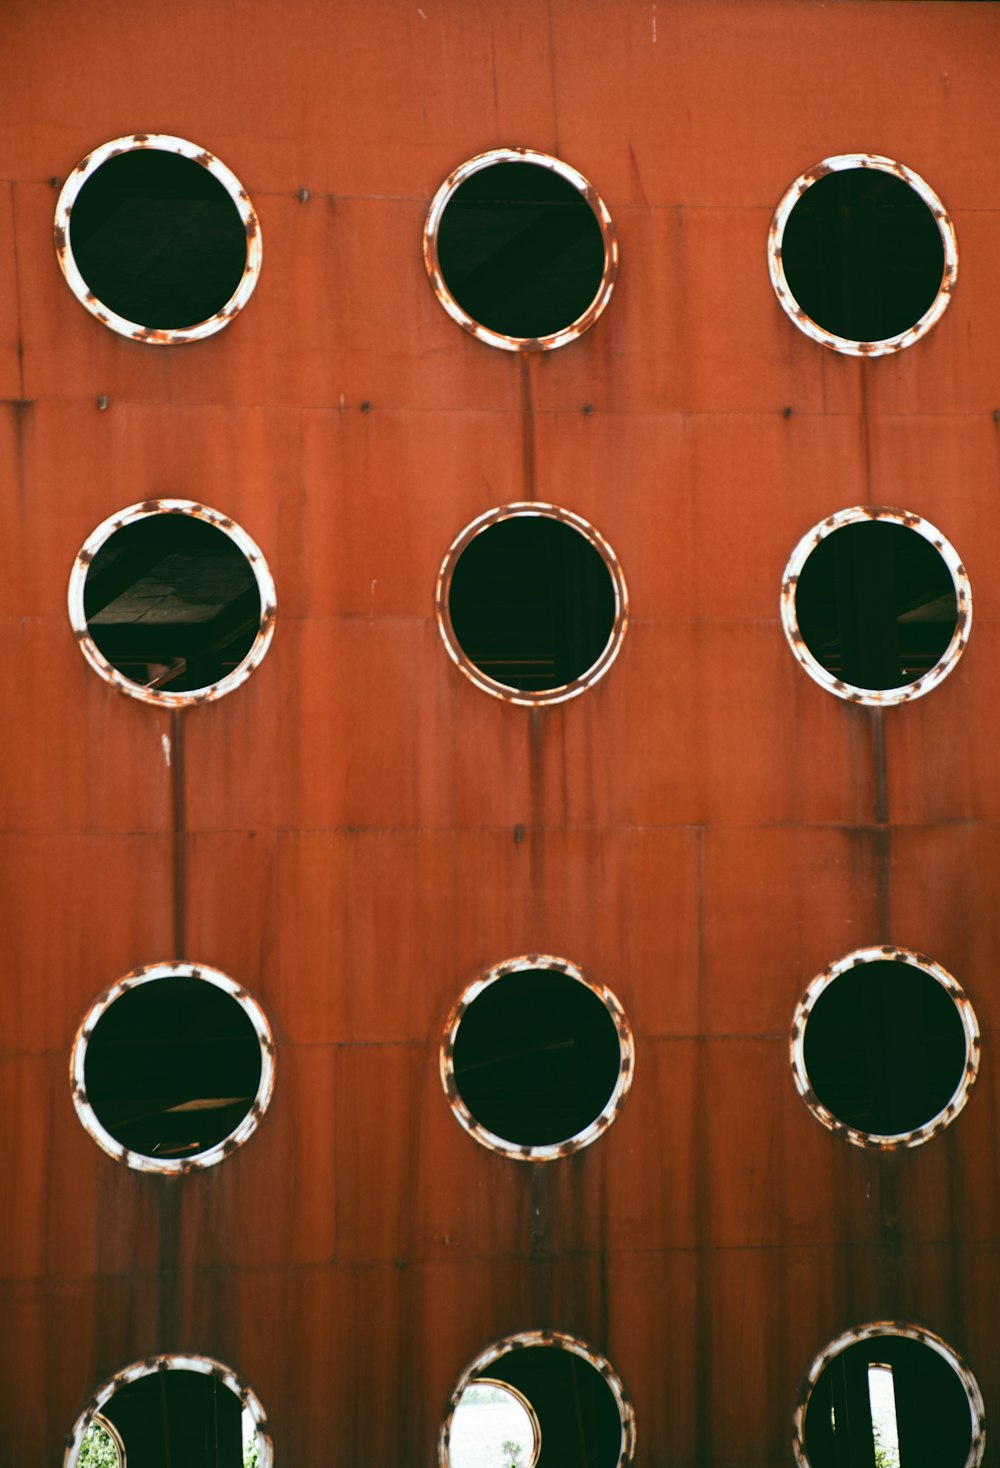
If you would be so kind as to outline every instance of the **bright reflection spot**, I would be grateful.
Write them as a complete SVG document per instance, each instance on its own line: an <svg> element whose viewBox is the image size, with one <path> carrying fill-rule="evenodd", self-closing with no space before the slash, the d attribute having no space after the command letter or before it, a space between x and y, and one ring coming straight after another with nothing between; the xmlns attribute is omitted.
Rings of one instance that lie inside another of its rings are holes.
<svg viewBox="0 0 1000 1468"><path fill-rule="evenodd" d="M884 1364L871 1364L868 1368L868 1384L875 1453L875 1468L900 1468L895 1396L892 1367Z"/></svg>
<svg viewBox="0 0 1000 1468"><path fill-rule="evenodd" d="M532 1468L537 1458L538 1444L535 1421L526 1404L517 1392L502 1383L484 1379L473 1383L465 1389L453 1413L450 1432L449 1457L451 1468Z"/></svg>

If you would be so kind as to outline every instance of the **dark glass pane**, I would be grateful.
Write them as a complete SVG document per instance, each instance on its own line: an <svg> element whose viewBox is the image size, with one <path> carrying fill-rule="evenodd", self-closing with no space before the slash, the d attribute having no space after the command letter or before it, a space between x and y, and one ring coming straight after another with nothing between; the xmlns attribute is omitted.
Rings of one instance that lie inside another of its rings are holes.
<svg viewBox="0 0 1000 1468"><path fill-rule="evenodd" d="M848 340L868 342L889 338L913 327L934 302L944 274L944 250L940 232L931 211L914 190L897 176L879 170L858 168L826 174L806 190L788 216L782 243L782 258L787 282L799 306L821 327Z"/></svg>
<svg viewBox="0 0 1000 1468"><path fill-rule="evenodd" d="M185 514L161 513L132 522L108 537L95 556L85 580L84 601L88 630L99 650L118 671L138 684L177 693L209 687L239 666L253 645L260 627L261 603L256 577L244 554L228 535L201 519Z"/></svg>
<svg viewBox="0 0 1000 1468"><path fill-rule="evenodd" d="M967 1056L966 1036L959 1011L948 993L933 977L907 964L891 960L856 965L834 980L821 994L805 1025L804 1057L808 1078L818 1098L838 1119L855 1128L880 1135L896 1135L914 1130L932 1120L948 1103L963 1077Z"/></svg>
<svg viewBox="0 0 1000 1468"><path fill-rule="evenodd" d="M537 969L511 973L494 982L473 1001L460 1022L455 1039L454 1070L458 1091L475 1120L502 1139L520 1145L548 1145L562 1142L579 1133L600 1115L617 1085L622 1051L615 1023L602 999L579 981L555 971Z"/></svg>
<svg viewBox="0 0 1000 1468"><path fill-rule="evenodd" d="M971 1445L971 1412L964 1388L952 1366L930 1347L905 1336L882 1336L849 1346L825 1367L812 1391L805 1418L806 1449L811 1468L879 1468L875 1447L868 1375L869 1364L884 1364L891 1367L900 1468L964 1468Z"/></svg>
<svg viewBox="0 0 1000 1468"><path fill-rule="evenodd" d="M602 654L613 631L615 615L614 587L607 565L594 545L572 526L548 516L512 516L481 531L463 551L454 568L449 595L449 609L456 638L469 659L492 679L520 691L537 692L560 687L586 674Z"/></svg>
<svg viewBox="0 0 1000 1468"><path fill-rule="evenodd" d="M109 159L85 182L72 209L69 228L70 244L82 276L97 299L122 317L152 329L184 329L211 317L227 303L240 284L246 261L246 229L232 198L219 180L194 160L155 149L135 149Z"/></svg>
<svg viewBox="0 0 1000 1468"><path fill-rule="evenodd" d="M209 1149L229 1136L251 1109L261 1079L261 1045L246 1011L233 997L207 981L175 975L133 987L104 1012L89 1039L85 1064L85 1085L92 1108L107 1131L127 1149L158 1159L183 1158Z"/></svg>
<svg viewBox="0 0 1000 1468"><path fill-rule="evenodd" d="M605 249L599 223L589 203L571 183L548 168L527 162L500 162L477 171L454 191L440 219L437 244L441 272L453 297L476 322L499 333L519 338L538 338L566 329L588 309L598 292L603 277Z"/></svg>
<svg viewBox="0 0 1000 1468"><path fill-rule="evenodd" d="M242 1468L242 1403L232 1390L209 1375L173 1368L142 1376L117 1388L102 1414L117 1428L125 1449L127 1468Z"/></svg>
<svg viewBox="0 0 1000 1468"><path fill-rule="evenodd" d="M884 520L868 520L841 527L825 537L804 562L795 592L795 608L799 629L810 652L827 671L845 682L864 689L890 689L913 682L933 668L947 650L957 623L957 599L953 578L942 556L924 536L902 525Z"/></svg>

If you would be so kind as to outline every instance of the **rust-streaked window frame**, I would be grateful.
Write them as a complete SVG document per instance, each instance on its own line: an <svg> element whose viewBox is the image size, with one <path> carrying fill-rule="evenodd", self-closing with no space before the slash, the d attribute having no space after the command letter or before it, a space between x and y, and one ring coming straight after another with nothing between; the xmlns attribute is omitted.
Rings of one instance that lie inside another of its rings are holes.
<svg viewBox="0 0 1000 1468"><path fill-rule="evenodd" d="M247 532L226 515L199 502L185 499L151 499L132 505L107 518L90 534L74 561L68 588L68 615L83 656L98 675L120 693L160 707L176 709L217 700L241 686L264 659L273 637L276 612L276 593L273 579L261 549ZM89 631L85 610L85 586L90 567L97 552L117 531L140 520L162 514L184 515L203 521L227 536L244 555L257 583L261 606L260 621L254 642L238 666L216 682L203 688L181 692L146 687L125 676L101 653Z"/></svg>
<svg viewBox="0 0 1000 1468"><path fill-rule="evenodd" d="M172 134L136 133L115 138L90 152L73 168L64 183L57 200L54 223L54 239L58 263L71 290L88 312L112 331L143 344L165 346L181 345L206 339L226 327L245 307L257 285L262 263L262 240L259 220L245 188L227 166L204 148ZM235 291L213 316L192 326L179 328L154 328L128 319L113 311L94 295L76 263L71 240L71 219L73 207L82 188L104 163L124 153L141 150L173 153L205 169L221 184L233 202L246 233L246 255L242 277Z"/></svg>
<svg viewBox="0 0 1000 1468"><path fill-rule="evenodd" d="M778 202L769 230L767 253L770 279L780 305L796 327L815 342L841 354L865 358L891 355L916 343L938 322L949 304L958 275L958 245L953 223L939 196L921 176L901 163L879 154L861 152L829 156L794 180ZM846 338L828 330L808 316L794 297L786 276L783 258L784 232L793 209L810 187L828 174L857 169L872 170L893 175L908 185L929 209L938 228L944 252L944 267L941 281L932 304L911 327L890 337L868 342Z"/></svg>
<svg viewBox="0 0 1000 1468"><path fill-rule="evenodd" d="M145 965L133 970L100 994L89 1007L76 1032L70 1051L69 1078L73 1103L83 1129L106 1154L134 1171L176 1178L219 1164L247 1142L257 1129L272 1100L275 1081L276 1048L270 1024L259 1002L242 986L220 970L205 964L177 961ZM248 1112L226 1137L201 1152L181 1158L156 1158L127 1148L113 1136L98 1117L88 1097L86 1085L86 1062L89 1040L104 1014L125 994L138 987L167 978L189 978L211 984L229 996L240 1007L253 1027L260 1049L261 1072L256 1094Z"/></svg>
<svg viewBox="0 0 1000 1468"><path fill-rule="evenodd" d="M873 945L853 950L824 969L812 979L796 1005L789 1036L789 1058L795 1087L813 1116L827 1129L855 1146L881 1151L916 1147L936 1136L954 1121L964 1108L977 1077L981 1055L981 1036L978 1021L970 999L956 979L942 966L926 955L894 945ZM813 1090L805 1060L805 1034L810 1015L823 993L845 973L868 963L899 962L932 978L943 988L953 1002L961 1022L966 1042L966 1060L962 1075L946 1105L933 1117L919 1127L897 1134L871 1133L848 1125L831 1112Z"/></svg>
<svg viewBox="0 0 1000 1468"><path fill-rule="evenodd" d="M441 636L450 659L476 687L506 702L524 707L558 704L578 696L594 686L607 672L618 656L629 624L629 600L624 574L618 557L603 536L583 517L554 504L540 501L509 502L483 513L467 525L452 542L439 568L434 595L435 614ZM604 561L612 586L615 610L611 631L602 652L584 674L568 683L538 692L523 691L502 683L482 671L463 649L454 630L449 603L452 578L458 561L472 540L495 524L514 517L547 517L566 524L584 536Z"/></svg>
<svg viewBox="0 0 1000 1468"><path fill-rule="evenodd" d="M616 283L619 265L619 248L615 226L604 201L589 180L575 168L550 154L525 147L502 147L486 151L465 161L444 180L431 201L423 231L423 258L434 293L449 316L468 333L487 345L511 352L536 352L554 350L575 341L593 325L608 305ZM604 246L604 265L600 283L592 301L583 313L559 331L536 337L517 337L488 328L477 321L459 304L445 281L440 264L437 239L442 216L452 196L462 184L476 173L499 163L526 163L545 168L561 177L579 192L592 209L600 230Z"/></svg>
<svg viewBox="0 0 1000 1468"><path fill-rule="evenodd" d="M510 959L484 970L460 995L446 1021L439 1049L439 1073L445 1096L460 1126L485 1148L509 1160L539 1163L556 1161L574 1154L598 1140L619 1116L632 1086L635 1068L635 1043L633 1033L622 1004L614 993L577 965L564 958L549 954L527 954ZM512 973L546 969L573 979L597 997L603 1004L615 1026L619 1044L619 1069L615 1087L599 1113L588 1125L572 1136L557 1143L537 1144L519 1144L495 1134L476 1120L460 1094L454 1071L454 1050L459 1027L468 1009L484 991Z"/></svg>
<svg viewBox="0 0 1000 1468"><path fill-rule="evenodd" d="M885 506L858 505L843 509L821 521L803 536L793 550L783 574L780 597L780 611L783 630L795 658L813 681L842 700L863 705L887 707L909 702L932 691L953 671L967 644L972 624L972 589L967 570L954 547L936 527L921 516L906 510ZM937 662L924 674L908 683L887 689L866 689L840 679L823 666L807 646L799 627L795 602L799 577L809 557L822 540L844 526L880 521L899 525L920 535L939 553L951 576L956 595L956 625L948 646Z"/></svg>
<svg viewBox="0 0 1000 1468"><path fill-rule="evenodd" d="M249 1413L256 1433L258 1452L258 1468L273 1468L274 1461L273 1448L266 1413L260 1400L249 1384L233 1370L214 1358L198 1354L164 1353L150 1356L126 1366L109 1378L91 1395L69 1434L63 1460L63 1468L77 1468L84 1437L91 1423L102 1414L102 1410L113 1397L117 1389L143 1377L171 1370L181 1370L215 1378L239 1398L243 1412Z"/></svg>

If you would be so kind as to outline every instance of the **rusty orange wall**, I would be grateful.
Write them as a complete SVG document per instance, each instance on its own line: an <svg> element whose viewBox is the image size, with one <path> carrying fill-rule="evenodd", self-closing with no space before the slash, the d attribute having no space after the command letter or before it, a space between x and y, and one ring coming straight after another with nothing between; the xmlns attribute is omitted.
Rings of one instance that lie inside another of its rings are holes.
<svg viewBox="0 0 1000 1468"><path fill-rule="evenodd" d="M502 0L249 0L245 3L8 0L0 17L0 488L3 510L3 865L0 1115L0 1463L53 1466L86 1395L116 1368L149 1352L188 1349L221 1357L250 1380L270 1413L278 1468L428 1468L451 1382L475 1352L506 1331L554 1325L606 1351L635 1402L641 1463L757 1468L790 1462L790 1413L802 1371L830 1336L873 1315L915 1317L968 1355L994 1415L1000 1402L997 1123L1000 577L1000 169L996 147L1000 6L987 4ZM64 613L68 570L83 539L114 509L158 494L202 499L235 517L263 547L279 587L277 635L264 665L240 692L183 717L185 835L175 844L166 716L115 694L83 664ZM133 966L172 956L178 942L258 995L278 1035L277 1095L257 1135L227 1163L177 1184L124 1171L79 1127L66 1082L70 1039L93 996ZM131 130L174 132L217 152L248 188L262 220L265 265L255 297L232 327L202 344L162 351L118 338L85 314L58 273L50 237L57 182L95 145ZM779 629L778 582L792 545L825 514L854 502L897 503L927 516L955 543L972 576L976 622L961 666L931 697L884 714L888 833L876 827L875 713L836 702L801 674ZM617 991L637 1032L636 1083L621 1118L595 1147L537 1171L490 1155L458 1128L441 1094L436 1045L450 1005L480 967L529 949L564 953ZM511 142L554 152L585 172L607 200L621 236L621 280L605 317L575 346L529 360L488 349L461 333L432 298L420 255L421 222L434 189L467 156ZM540 713L506 706L473 689L446 658L433 618L434 574L454 534L491 505L536 496L588 516L621 556L636 616L618 663L589 695ZM881 1158L846 1146L810 1118L789 1079L786 1027L805 980L852 947L885 940L930 952L968 988L984 1029L983 1075L959 1123L926 1147ZM772 207L793 177L828 154L856 149L896 156L928 179L954 216L962 262L953 305L925 342L895 358L859 363L816 347L783 316L769 285L764 248Z"/></svg>

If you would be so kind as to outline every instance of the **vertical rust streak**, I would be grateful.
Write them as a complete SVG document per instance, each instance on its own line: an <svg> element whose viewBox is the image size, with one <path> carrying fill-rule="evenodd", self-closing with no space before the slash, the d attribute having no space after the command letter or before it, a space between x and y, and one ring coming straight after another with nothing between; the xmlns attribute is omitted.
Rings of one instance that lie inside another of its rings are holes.
<svg viewBox="0 0 1000 1468"><path fill-rule="evenodd" d="M900 1169L903 1164L903 1154L898 1148L877 1154L879 1217L879 1254L878 1265L880 1313L892 1318L902 1318L906 1312L906 1292L903 1287L902 1268L901 1184Z"/></svg>
<svg viewBox="0 0 1000 1468"><path fill-rule="evenodd" d="M184 740L184 709L174 709L171 713L171 804L173 859L173 931L174 955L179 960L187 957L186 888L186 830Z"/></svg>
<svg viewBox="0 0 1000 1468"><path fill-rule="evenodd" d="M872 479L871 439L868 396L868 376L867 363L861 358L858 369L860 376L860 427L862 458L864 468L865 500L869 505L881 498L873 495Z"/></svg>
<svg viewBox="0 0 1000 1468"><path fill-rule="evenodd" d="M9 184L10 218L15 303L17 319L17 349L20 398L25 399L25 387L23 353L22 313L15 203L15 185L12 180Z"/></svg>
<svg viewBox="0 0 1000 1468"><path fill-rule="evenodd" d="M548 37L550 69L550 80L553 112L552 121L554 145L554 153L556 157L560 156L557 98L555 66L555 47L553 31L552 6L552 0L546 0L546 14Z"/></svg>
<svg viewBox="0 0 1000 1468"><path fill-rule="evenodd" d="M950 1245L948 1251L950 1294L950 1314L952 1337L964 1341L966 1334L966 1280L964 1266L965 1251L963 1244L967 1236L964 1212L964 1189L967 1172L961 1153L958 1133L951 1127L945 1137L937 1139L946 1145L949 1205L948 1218Z"/></svg>
<svg viewBox="0 0 1000 1468"><path fill-rule="evenodd" d="M542 841L545 822L545 802L543 756L543 722L546 712L543 707L536 706L528 710L529 764L531 799L531 822L528 833L529 839L529 863L533 908L533 914L541 919L545 910L545 896Z"/></svg>
<svg viewBox="0 0 1000 1468"><path fill-rule="evenodd" d="M535 431L533 397L531 377L533 353L523 352L519 354L521 378L521 408L523 500L536 501L535 443L534 438Z"/></svg>
<svg viewBox="0 0 1000 1468"><path fill-rule="evenodd" d="M881 707L871 707L873 778L875 802L874 823L875 883L875 918L879 943L891 943L891 828L889 820L889 810L884 720L886 715Z"/></svg>
<svg viewBox="0 0 1000 1468"><path fill-rule="evenodd" d="M157 1206L158 1240L157 1261L157 1307L156 1311L157 1349L173 1349L178 1338L179 1312L178 1287L182 1177L150 1177L149 1184L155 1191Z"/></svg>
<svg viewBox="0 0 1000 1468"><path fill-rule="evenodd" d="M599 1158L599 1206L597 1211L598 1289L599 1314L597 1328L597 1341L602 1352L607 1353L610 1347L611 1286L609 1281L607 1227L610 1210L603 1155ZM581 1224L581 1236L584 1236L584 1228ZM586 1210L584 1205L583 1215L585 1219Z"/></svg>
<svg viewBox="0 0 1000 1468"><path fill-rule="evenodd" d="M713 1462L712 1421L717 1402L712 1371L712 1332L711 1285L713 1264L708 1112L711 1092L709 1083L707 1045L707 1017L704 997L707 979L705 888L705 827L697 827L697 909L698 1031L694 1086L697 1100L693 1110L692 1153L695 1163L693 1210L695 1230L698 1245L694 1251L695 1289L693 1354L699 1364L694 1411L695 1461L706 1464Z"/></svg>
<svg viewBox="0 0 1000 1468"><path fill-rule="evenodd" d="M870 709L874 797L873 849L875 872L875 922L878 941L884 943L892 942L891 919L891 833L889 814L885 736L885 711L877 706ZM876 1155L878 1187L880 1276L885 1312L894 1316L903 1313L903 1296L901 1276L901 1237L900 1156L895 1150Z"/></svg>
<svg viewBox="0 0 1000 1468"><path fill-rule="evenodd" d="M552 1256L550 1222L549 1167L544 1164L532 1164L531 1169L530 1203L531 1211L529 1234L531 1265L531 1298L534 1323L549 1328L554 1326L552 1296Z"/></svg>
<svg viewBox="0 0 1000 1468"><path fill-rule="evenodd" d="M166 1177L150 1181L157 1191L158 1243L157 1280L157 1326L160 1345L169 1348L177 1338L178 1316L178 1262L180 1235L181 1177ZM184 737L184 709L173 709L170 716L171 830L172 840L173 908L173 937L175 956L179 961L187 957L186 888L186 829Z"/></svg>

